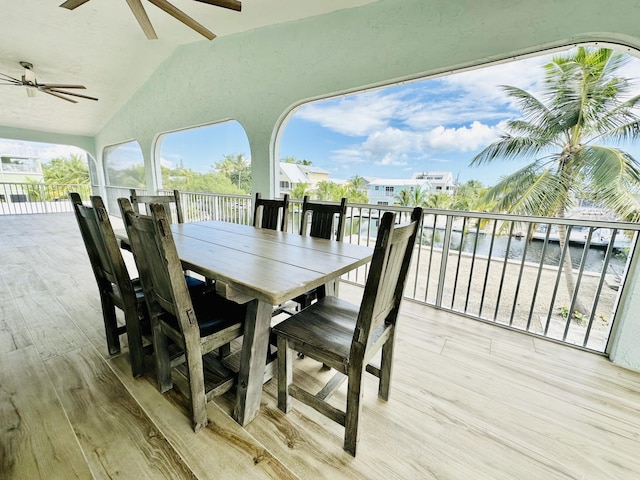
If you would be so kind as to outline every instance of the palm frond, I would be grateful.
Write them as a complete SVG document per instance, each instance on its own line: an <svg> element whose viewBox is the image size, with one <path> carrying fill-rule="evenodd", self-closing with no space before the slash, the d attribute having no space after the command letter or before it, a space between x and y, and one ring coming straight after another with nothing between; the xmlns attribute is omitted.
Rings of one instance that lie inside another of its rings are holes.
<svg viewBox="0 0 640 480"><path fill-rule="evenodd" d="M636 221L640 220L640 201L638 197L640 193L640 165L635 159L625 152L617 148L600 146L591 146L584 149L583 155L584 161L584 169L594 198L618 214L623 220Z"/></svg>
<svg viewBox="0 0 640 480"><path fill-rule="evenodd" d="M503 135L501 139L489 145L475 156L470 163L470 166L477 166L485 164L497 159L508 160L521 160L533 157L539 155L541 151L551 146L545 139L541 140L536 138L526 137L516 137L509 135Z"/></svg>
<svg viewBox="0 0 640 480"><path fill-rule="evenodd" d="M493 210L523 215L545 215L554 216L561 205L567 201L566 188L560 175L548 168L541 170L541 163L534 162L519 170L509 175L501 178L499 182L487 192L484 198L485 202L496 202Z"/></svg>

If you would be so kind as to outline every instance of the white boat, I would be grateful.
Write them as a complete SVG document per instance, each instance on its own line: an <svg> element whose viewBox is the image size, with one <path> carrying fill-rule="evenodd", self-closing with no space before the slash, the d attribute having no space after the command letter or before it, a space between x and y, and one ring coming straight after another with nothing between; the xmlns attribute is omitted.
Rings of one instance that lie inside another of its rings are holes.
<svg viewBox="0 0 640 480"><path fill-rule="evenodd" d="M611 237L611 230L607 228L599 228L594 230L591 237L590 246L596 248L606 248L609 244ZM590 231L590 227L573 226L569 238L569 244L575 244L584 245L587 241L588 236ZM531 238L534 240L544 241L547 236L547 228L550 226L545 224L539 226L533 233ZM557 225L552 225L548 240L550 242L559 242L560 240Z"/></svg>

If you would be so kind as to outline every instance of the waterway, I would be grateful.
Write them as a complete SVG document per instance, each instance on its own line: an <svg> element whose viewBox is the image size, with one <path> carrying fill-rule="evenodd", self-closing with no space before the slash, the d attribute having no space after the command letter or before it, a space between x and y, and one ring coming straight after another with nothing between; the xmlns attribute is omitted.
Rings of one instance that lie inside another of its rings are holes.
<svg viewBox="0 0 640 480"><path fill-rule="evenodd" d="M511 237L510 245L508 235L495 236L491 255L493 259L504 259L506 254L508 259L521 261L526 247L526 254L525 261L539 264L543 252L544 242L535 240L528 241L524 238ZM627 241L615 243L620 246L616 248L609 262L608 273L621 275L626 265L628 249L624 247L631 244ZM453 231L451 240L450 249L458 251L462 248L462 252L473 253L476 242L476 232L468 232L463 237L461 232ZM606 248L589 248L587 254L585 265L585 271L601 273L606 255ZM546 247L545 252L544 264L557 266L562 252L558 242L549 242ZM478 235L476 250L476 255L488 256L491 245L491 235L482 234ZM574 268L579 268L584 251L584 245L577 245L571 244L569 250L572 262ZM442 249L444 232L437 230L435 236L434 247ZM423 235L423 244L431 244L432 230L425 228ZM509 243L509 251L506 250Z"/></svg>

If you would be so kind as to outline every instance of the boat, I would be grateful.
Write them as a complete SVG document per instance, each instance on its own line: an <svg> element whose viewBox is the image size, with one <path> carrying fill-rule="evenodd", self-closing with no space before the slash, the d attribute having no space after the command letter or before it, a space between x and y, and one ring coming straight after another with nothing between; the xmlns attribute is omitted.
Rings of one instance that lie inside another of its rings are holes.
<svg viewBox="0 0 640 480"><path fill-rule="evenodd" d="M590 242L590 247L597 248L607 248L610 242L611 236L611 230L607 228L598 228L593 231ZM590 231L590 227L578 226L574 226L571 230L569 238L569 244L578 245L582 245L586 244ZM540 226L532 233L531 240L544 241L547 237L547 230L549 225L545 224ZM557 225L551 225L551 231L548 238L548 242L554 242L559 243L560 239Z"/></svg>

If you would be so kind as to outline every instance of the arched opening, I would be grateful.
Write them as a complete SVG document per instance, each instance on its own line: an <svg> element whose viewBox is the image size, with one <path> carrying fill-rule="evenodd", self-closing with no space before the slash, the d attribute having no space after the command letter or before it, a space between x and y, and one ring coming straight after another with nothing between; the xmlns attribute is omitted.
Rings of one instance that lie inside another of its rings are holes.
<svg viewBox="0 0 640 480"><path fill-rule="evenodd" d="M241 124L235 120L166 133L159 137L157 151L162 189L176 189L189 192L211 192L227 194L251 194L251 165L250 148L247 136Z"/></svg>

